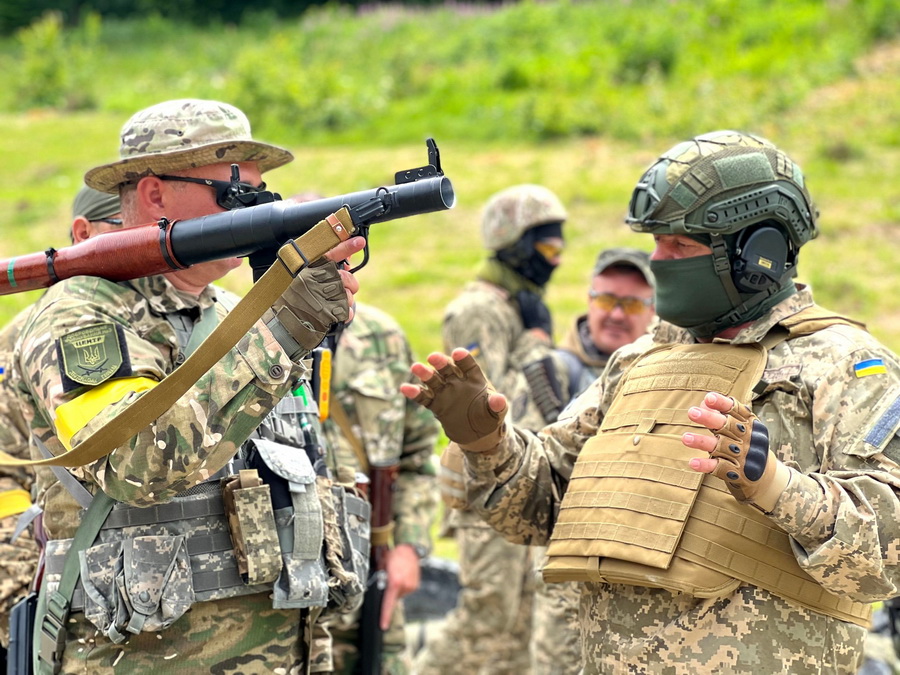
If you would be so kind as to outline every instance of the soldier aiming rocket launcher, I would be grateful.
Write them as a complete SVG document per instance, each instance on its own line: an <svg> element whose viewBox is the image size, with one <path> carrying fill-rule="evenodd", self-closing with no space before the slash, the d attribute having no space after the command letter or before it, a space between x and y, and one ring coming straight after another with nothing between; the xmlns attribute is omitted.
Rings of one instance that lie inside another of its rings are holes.
<svg viewBox="0 0 900 675"><path fill-rule="evenodd" d="M218 202L229 201L233 210L183 221L161 220L157 223L99 235L79 244L57 250L50 248L43 252L14 257L0 263L7 273L0 276L0 295L45 288L59 281L78 275L98 276L113 281L122 281L186 268L198 263L230 257L248 257L256 279L276 260L278 249L284 244L308 232L322 220L344 207L348 208L354 227L353 233L368 237L369 225L395 219L448 209L454 205L455 197L451 182L442 172L437 144L430 137L427 142L429 163L425 166L395 173L395 185L302 203L282 201L279 195L241 183L237 165L232 165L231 183L223 182ZM356 270L367 264L370 249L366 243L363 260Z"/></svg>

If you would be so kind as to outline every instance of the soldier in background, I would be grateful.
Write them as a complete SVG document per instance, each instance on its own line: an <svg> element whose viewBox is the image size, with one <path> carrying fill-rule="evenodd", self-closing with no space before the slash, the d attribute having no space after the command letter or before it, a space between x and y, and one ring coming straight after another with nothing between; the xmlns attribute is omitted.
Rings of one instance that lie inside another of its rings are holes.
<svg viewBox="0 0 900 675"><path fill-rule="evenodd" d="M39 557L39 548L30 528L23 526L20 533L12 540L18 526L19 516L31 506L31 491L34 473L32 469L24 467L1 467L0 472L0 576L0 641L4 649L8 646L9 632L9 612L13 605L27 594L32 584ZM30 305L17 314L0 332L0 449L13 456L27 460L30 433L14 391L13 382L16 373L13 367L12 355L16 340L31 311ZM118 196L98 192L85 186L78 193L73 202L73 221L70 236L73 242L77 241L74 233L93 226L102 232L121 225L120 203Z"/></svg>
<svg viewBox="0 0 900 675"><path fill-rule="evenodd" d="M400 384L411 381L410 367L414 360L409 343L401 327L391 316L372 306L357 301L353 320L340 332L334 355L331 386L331 414L324 424L331 466L367 473L369 465L399 462L393 489L393 523L392 546L387 555L387 581L382 608L383 649L381 671L386 675L407 675L411 667L406 651L402 598L420 587L420 562L431 550L430 529L436 515L438 494L433 456L439 428L431 412L406 399L399 391ZM348 675L354 672L358 655L359 613L329 618L328 624L333 640L334 672Z"/></svg>
<svg viewBox="0 0 900 675"><path fill-rule="evenodd" d="M548 353L552 347L552 319L543 298L548 281L560 261L563 244L563 224L568 214L557 196L544 186L526 184L510 187L492 196L485 206L482 222L483 243L490 254L476 277L446 309L443 327L444 348L467 347L482 366L493 383L521 394L512 401L512 415L518 424L537 431L544 423L524 384L523 365ZM454 531L459 548L461 590L456 609L451 612L440 634L427 642L415 665L420 675L460 673L520 674L528 672L533 590L533 561L530 548L510 543L489 528L475 511L464 508L449 510L447 525ZM442 461L442 492L454 489L445 479L444 470L452 471L452 457L445 452ZM444 501L465 507L465 495L451 496Z"/></svg>
<svg viewBox="0 0 900 675"><path fill-rule="evenodd" d="M653 333L617 351L601 376L554 423L536 434L506 423L507 400L491 388L466 350L428 356L430 366L413 365L422 386L404 385L403 392L432 408L449 437L463 448L469 502L495 527L516 541L550 542L544 578L582 583L580 612L585 673L651 672L820 675L854 673L861 665L872 603L894 596L900 586L900 435L900 360L857 323L814 304L811 289L795 282L800 248L818 235L817 214L800 167L767 140L747 133L720 131L697 136L666 151L641 177L632 195L627 223L655 238L651 264L656 281L656 309L661 321Z"/></svg>
<svg viewBox="0 0 900 675"><path fill-rule="evenodd" d="M547 357L527 365L524 369L533 398L541 409L547 424L555 422L562 409L598 377L615 351L644 335L655 318L653 301L654 283L647 252L629 248L614 248L601 251L592 270L587 312L575 318L558 347ZM536 575L531 647L532 671L537 675L576 675L581 671L582 663L578 609L581 590L577 582L549 583L543 581L540 571L546 562L546 547L535 547ZM558 376L558 386L554 387L551 378Z"/></svg>

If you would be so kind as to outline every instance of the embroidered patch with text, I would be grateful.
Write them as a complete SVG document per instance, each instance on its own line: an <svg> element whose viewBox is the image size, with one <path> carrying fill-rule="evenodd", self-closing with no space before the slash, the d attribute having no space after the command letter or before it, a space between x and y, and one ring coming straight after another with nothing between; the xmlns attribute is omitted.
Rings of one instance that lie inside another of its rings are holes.
<svg viewBox="0 0 900 675"><path fill-rule="evenodd" d="M127 376L132 374L125 338L121 326L110 323L93 325L68 333L57 340L57 347L64 391L70 391L82 386L96 386L116 376Z"/></svg>

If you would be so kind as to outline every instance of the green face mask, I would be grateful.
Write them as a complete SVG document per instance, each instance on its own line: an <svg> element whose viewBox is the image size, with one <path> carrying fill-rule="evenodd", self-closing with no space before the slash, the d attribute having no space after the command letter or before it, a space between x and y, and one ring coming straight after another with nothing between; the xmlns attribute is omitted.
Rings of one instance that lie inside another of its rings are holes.
<svg viewBox="0 0 900 675"><path fill-rule="evenodd" d="M715 271L712 254L674 260L650 260L650 266L656 280L656 310L660 318L675 325L689 330L693 327L709 323L731 311L734 307ZM707 335L695 335L695 337L710 337Z"/></svg>

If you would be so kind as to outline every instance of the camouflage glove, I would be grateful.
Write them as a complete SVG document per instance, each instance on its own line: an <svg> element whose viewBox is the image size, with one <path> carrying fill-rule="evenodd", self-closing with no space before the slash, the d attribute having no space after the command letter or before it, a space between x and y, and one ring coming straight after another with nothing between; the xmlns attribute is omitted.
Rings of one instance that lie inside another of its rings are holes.
<svg viewBox="0 0 900 675"><path fill-rule="evenodd" d="M723 480L734 497L740 502L753 504L768 512L772 510L790 478L789 470L769 449L768 430L747 405L735 401L732 409L725 414L726 421L723 427L713 432L717 438L717 444L709 456L719 460L713 474Z"/></svg>
<svg viewBox="0 0 900 675"><path fill-rule="evenodd" d="M264 315L263 319L281 345L293 360L300 358L320 344L334 324L346 321L349 316L347 297L336 263L323 259L302 269L278 300L272 305L272 309Z"/></svg>
<svg viewBox="0 0 900 675"><path fill-rule="evenodd" d="M489 407L488 397L495 392L471 354L467 354L463 359L454 363L452 359L446 366L436 371L428 381L421 384L421 390L414 400L418 403L430 409L441 424L449 439L466 451L483 452L493 449L504 437L503 423L507 408L495 414Z"/></svg>
<svg viewBox="0 0 900 675"><path fill-rule="evenodd" d="M540 295L530 291L523 290L516 293L516 299L519 306L521 318L526 329L538 328L543 330L548 335L552 335L552 320L550 312Z"/></svg>

